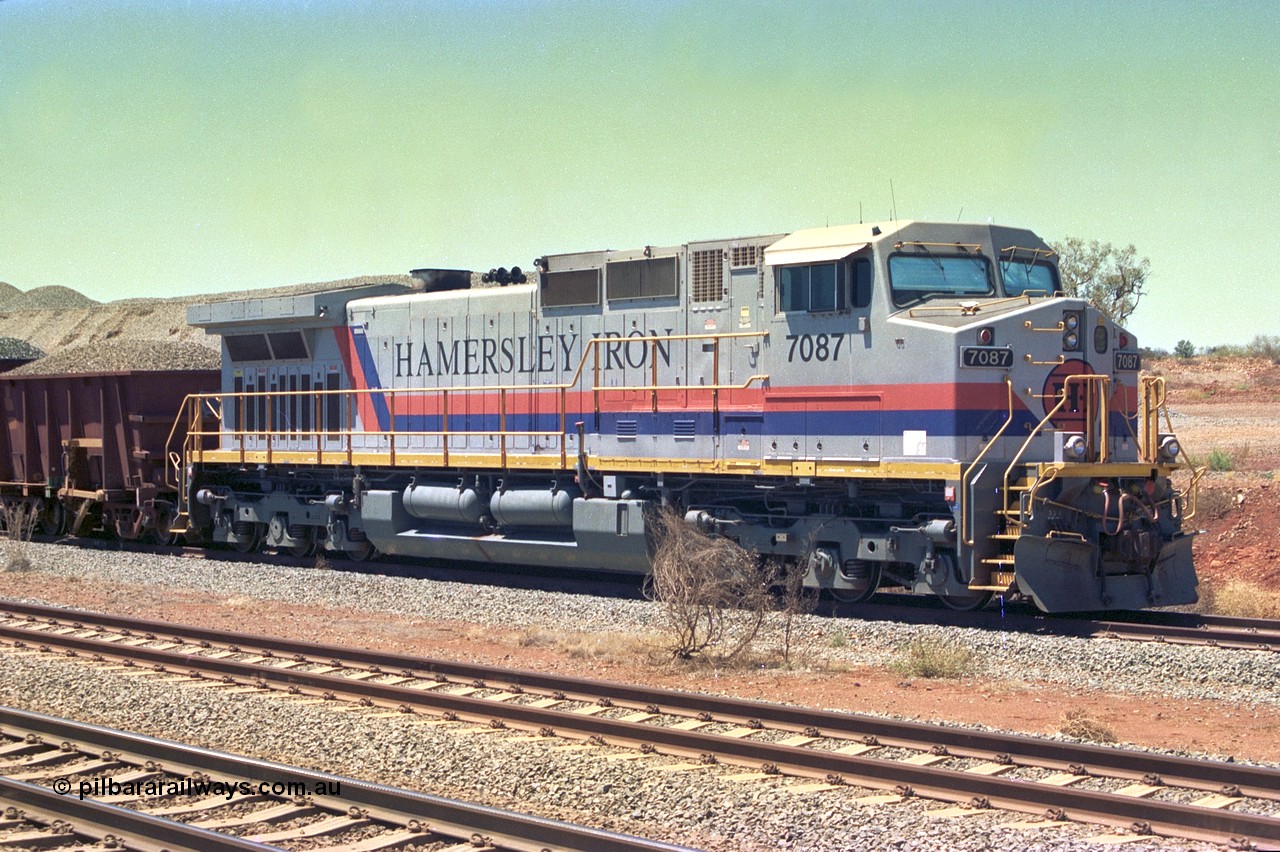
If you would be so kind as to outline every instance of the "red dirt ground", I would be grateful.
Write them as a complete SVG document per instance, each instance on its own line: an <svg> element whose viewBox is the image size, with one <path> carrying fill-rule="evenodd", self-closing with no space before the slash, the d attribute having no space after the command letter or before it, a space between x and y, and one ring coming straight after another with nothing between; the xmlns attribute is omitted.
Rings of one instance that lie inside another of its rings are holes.
<svg viewBox="0 0 1280 852"><path fill-rule="evenodd" d="M1271 479L1280 468L1280 365L1261 359L1166 359L1152 362L1150 370L1165 375L1170 387L1169 403L1179 440L1197 464L1205 464L1215 450L1230 456L1233 470L1209 473L1202 479L1200 509L1190 526L1206 531L1196 539L1194 550L1200 576L1211 579L1238 579L1280 592L1280 483Z"/></svg>

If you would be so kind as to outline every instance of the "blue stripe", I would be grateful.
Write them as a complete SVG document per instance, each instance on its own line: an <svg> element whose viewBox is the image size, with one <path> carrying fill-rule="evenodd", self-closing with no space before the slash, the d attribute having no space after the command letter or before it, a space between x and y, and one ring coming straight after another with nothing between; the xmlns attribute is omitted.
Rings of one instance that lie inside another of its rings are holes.
<svg viewBox="0 0 1280 852"><path fill-rule="evenodd" d="M886 411L879 412L854 411L792 412L773 412L747 418L737 415L721 414L722 434L738 435L745 429L748 435L770 434L839 436L844 435L869 435L900 436L904 430L924 430L931 436L990 438L1004 422L1004 413L994 416L985 411L920 410ZM582 420L588 434L617 435L620 421L634 421L636 436L671 436L678 421L693 421L693 430L699 437L714 433L714 419L710 411L684 412L602 412L598 431L593 412L569 412L566 417L569 433L575 432L571 424ZM495 414L472 414L450 412L448 430L493 433L500 432L500 417ZM557 432L561 418L556 414L523 415L507 413L506 422L507 431ZM396 415L397 432L440 432L444 428L441 415ZM1024 435L1040 420L1023 411L1006 431L1006 435ZM1123 418L1113 417L1113 434L1124 434Z"/></svg>
<svg viewBox="0 0 1280 852"><path fill-rule="evenodd" d="M378 375L376 362L363 327L350 326L354 350L360 364L366 386L370 389L382 389ZM390 420L390 413L385 394L369 394L378 423L378 431L387 431Z"/></svg>

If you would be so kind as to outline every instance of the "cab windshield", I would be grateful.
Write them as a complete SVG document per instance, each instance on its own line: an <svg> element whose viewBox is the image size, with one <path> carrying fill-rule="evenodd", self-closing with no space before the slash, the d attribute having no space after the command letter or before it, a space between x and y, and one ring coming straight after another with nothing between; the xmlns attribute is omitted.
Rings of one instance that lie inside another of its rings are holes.
<svg viewBox="0 0 1280 852"><path fill-rule="evenodd" d="M1005 293L1010 296L1031 295L1049 296L1059 292L1057 273L1052 265L1044 262L1031 262L1015 260L1001 260L1000 267Z"/></svg>
<svg viewBox="0 0 1280 852"><path fill-rule="evenodd" d="M981 296L994 294L989 260L981 255L940 255L926 253L922 254L896 254L889 257L889 272L894 303L899 307L937 297Z"/></svg>

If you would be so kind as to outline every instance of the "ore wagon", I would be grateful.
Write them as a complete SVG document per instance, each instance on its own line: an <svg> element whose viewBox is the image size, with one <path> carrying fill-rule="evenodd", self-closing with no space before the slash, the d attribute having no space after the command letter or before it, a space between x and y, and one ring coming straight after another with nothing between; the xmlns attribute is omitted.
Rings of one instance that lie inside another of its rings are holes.
<svg viewBox="0 0 1280 852"><path fill-rule="evenodd" d="M0 431L0 495L8 520L33 518L44 534L85 533L100 529L126 539L168 534L177 500L172 483L177 472L167 477L165 447L177 412L188 394L214 391L220 382L218 370L149 370L37 375L6 374L0 382L5 428Z"/></svg>

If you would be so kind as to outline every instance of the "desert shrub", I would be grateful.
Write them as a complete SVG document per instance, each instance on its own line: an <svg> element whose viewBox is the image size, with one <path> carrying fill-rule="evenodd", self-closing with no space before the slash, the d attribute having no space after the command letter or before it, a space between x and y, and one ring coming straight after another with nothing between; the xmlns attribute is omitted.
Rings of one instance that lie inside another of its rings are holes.
<svg viewBox="0 0 1280 852"><path fill-rule="evenodd" d="M27 555L27 546L39 521L39 510L37 505L19 500L0 502L0 522L3 526L3 536L6 541L5 550L7 559L5 570L16 572L29 570L33 567Z"/></svg>
<svg viewBox="0 0 1280 852"><path fill-rule="evenodd" d="M1280 336L1257 335L1246 347L1246 352L1252 357L1262 358L1280 364Z"/></svg>
<svg viewBox="0 0 1280 852"><path fill-rule="evenodd" d="M1195 503L1195 511L1199 517L1214 519L1225 517L1235 504L1233 495L1229 492L1218 488L1210 489L1202 486L1198 492Z"/></svg>
<svg viewBox="0 0 1280 852"><path fill-rule="evenodd" d="M1066 736L1098 743L1115 743L1117 739L1113 731L1102 723L1088 716L1084 711L1072 709L1063 714L1059 726L1059 732Z"/></svg>
<svg viewBox="0 0 1280 852"><path fill-rule="evenodd" d="M1215 447L1210 453L1208 459L1209 470L1217 472L1226 472L1234 469L1234 462L1231 454L1224 450Z"/></svg>
<svg viewBox="0 0 1280 852"><path fill-rule="evenodd" d="M659 604L662 616L664 641L673 658L688 660L698 655L725 662L737 658L750 648L773 604L771 589L775 573L755 556L727 538L708 534L687 523L675 510L663 509L654 514L657 543L650 574L646 580L645 595Z"/></svg>
<svg viewBox="0 0 1280 852"><path fill-rule="evenodd" d="M1273 363L1280 363L1280 336L1258 335L1246 345L1219 345L1207 348L1206 353L1212 357L1231 358L1255 358L1267 360Z"/></svg>
<svg viewBox="0 0 1280 852"><path fill-rule="evenodd" d="M898 673L909 677L932 678L960 678L973 673L978 669L978 660L971 649L936 639L917 637L902 648L892 667Z"/></svg>
<svg viewBox="0 0 1280 852"><path fill-rule="evenodd" d="M1178 341L1175 347L1174 354L1181 359L1189 359L1195 356L1196 350L1194 344L1187 340L1183 339Z"/></svg>
<svg viewBox="0 0 1280 852"><path fill-rule="evenodd" d="M779 582L781 586L780 606L782 621L782 640L781 651L784 665L791 665L796 636L795 621L797 616L810 614L816 609L820 594L818 589L805 587L804 581L808 573L807 560L798 560L787 563L786 567L767 578L772 582Z"/></svg>
<svg viewBox="0 0 1280 852"><path fill-rule="evenodd" d="M1206 614L1224 615L1251 618L1280 618L1280 592L1265 589L1242 580L1203 578L1198 588L1199 600L1195 607L1195 611Z"/></svg>

